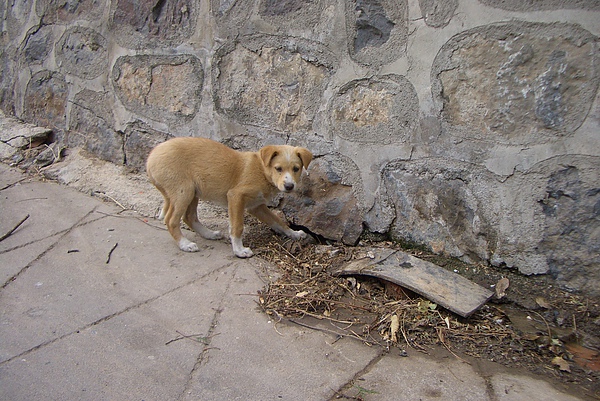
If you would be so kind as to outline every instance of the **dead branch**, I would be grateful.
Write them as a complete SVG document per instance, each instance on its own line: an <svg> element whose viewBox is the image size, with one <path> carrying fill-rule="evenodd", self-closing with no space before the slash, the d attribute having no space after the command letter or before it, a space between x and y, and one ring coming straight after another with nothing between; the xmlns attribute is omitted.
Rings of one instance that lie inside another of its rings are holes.
<svg viewBox="0 0 600 401"><path fill-rule="evenodd" d="M23 224L30 216L28 213L23 219L19 222L10 230L5 234L0 237L0 242L6 239L7 238Z"/></svg>
<svg viewBox="0 0 600 401"><path fill-rule="evenodd" d="M294 319L285 319L288 321L297 325L314 330L323 332L334 335L338 337L348 337L356 339L369 345L380 344L375 341L371 341L351 331L352 334L341 333L336 331L318 327L307 324Z"/></svg>
<svg viewBox="0 0 600 401"><path fill-rule="evenodd" d="M107 257L106 264L109 264L111 257L112 254L115 249L117 248L118 244L119 243L115 243L114 245L109 252Z"/></svg>

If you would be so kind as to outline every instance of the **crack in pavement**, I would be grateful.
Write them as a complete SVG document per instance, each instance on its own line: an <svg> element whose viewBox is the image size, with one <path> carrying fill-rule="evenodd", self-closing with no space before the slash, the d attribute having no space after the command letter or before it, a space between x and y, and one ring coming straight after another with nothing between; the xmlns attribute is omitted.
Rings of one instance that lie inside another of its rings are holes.
<svg viewBox="0 0 600 401"><path fill-rule="evenodd" d="M12 276L0 286L0 291L6 288L33 265L49 252L67 235L77 228L98 220L102 219L103 217L84 223L81 222L97 210L96 209L100 206L96 206L87 213L72 226L62 231L50 235L43 238L2 251L0 253L1 254L9 252L53 237L58 235L60 237L33 260Z"/></svg>
<svg viewBox="0 0 600 401"><path fill-rule="evenodd" d="M97 325L108 321L114 318L122 315L130 311L150 304L155 301L159 300L164 297L195 283L203 280L232 266L236 262L231 262L227 264L209 272L156 296L103 317L76 329L70 332L37 345L27 350L0 362L0 367L15 360L23 357L35 351L79 333ZM214 317L209 331L210 335L213 333L213 325L215 321ZM229 287L231 282L229 282L225 291L226 292ZM222 305L224 297L223 295L220 305Z"/></svg>
<svg viewBox="0 0 600 401"><path fill-rule="evenodd" d="M337 390L333 390L333 395L327 400L329 401L338 400L340 396L345 397L343 392L348 390L353 387L355 382L363 376L371 371L376 364L389 352L382 348L374 358L363 368L355 373L354 376Z"/></svg>
<svg viewBox="0 0 600 401"><path fill-rule="evenodd" d="M101 220L107 217L111 217L113 215L108 215L98 211L97 210L91 210L77 222L73 226L56 232L48 235L45 237L41 238L3 250L0 250L0 255L41 242L56 236L61 236L56 242L49 246L46 250L30 263L31 264L38 260L41 256L54 247L56 243L60 241L64 236L64 235L77 228L83 227L87 225ZM81 221L94 212L100 213L104 215L103 216L88 221L82 222ZM98 206L94 208L94 209L98 208Z"/></svg>
<svg viewBox="0 0 600 401"><path fill-rule="evenodd" d="M85 227L86 225L94 223L106 218L125 218L137 220L153 228L166 231L166 228L155 226L143 220L144 219L133 216L123 216L101 212L97 210L100 206L96 206L79 220L74 225L70 227L38 239L3 250L0 250L0 255L14 251L52 238L57 236L61 236L57 240L50 245L34 259L0 286L0 291L4 289L32 265L39 260L56 246L64 237L77 228ZM90 220L81 222L94 213L98 213L102 216Z"/></svg>
<svg viewBox="0 0 600 401"><path fill-rule="evenodd" d="M235 280L237 271L240 266L236 266L222 294L214 314L207 335L206 333L207 342L204 344L205 346L199 354L193 367L189 374L183 390L177 399L181 401L185 399L190 392L191 386L196 372L199 371L204 362L207 360L207 355L208 351L215 348L210 346L212 339L216 334L214 334L219 323L219 319L224 308L224 304L230 289L232 282ZM228 267L234 265L234 261L226 266Z"/></svg>

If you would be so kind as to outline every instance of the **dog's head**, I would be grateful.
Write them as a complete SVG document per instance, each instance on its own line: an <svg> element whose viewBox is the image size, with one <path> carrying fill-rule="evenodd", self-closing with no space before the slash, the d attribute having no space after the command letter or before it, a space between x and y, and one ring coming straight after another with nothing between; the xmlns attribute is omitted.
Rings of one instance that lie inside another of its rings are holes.
<svg viewBox="0 0 600 401"><path fill-rule="evenodd" d="M300 179L303 167L308 168L313 156L309 150L301 147L296 147L285 145L270 145L260 149L259 154L265 167L266 174L280 191L287 192L293 191L297 186Z"/></svg>

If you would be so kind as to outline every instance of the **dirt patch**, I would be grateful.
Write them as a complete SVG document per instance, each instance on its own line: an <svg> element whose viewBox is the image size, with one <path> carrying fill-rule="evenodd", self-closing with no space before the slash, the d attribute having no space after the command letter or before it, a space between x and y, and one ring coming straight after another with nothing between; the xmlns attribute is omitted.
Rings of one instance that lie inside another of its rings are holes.
<svg viewBox="0 0 600 401"><path fill-rule="evenodd" d="M257 223L248 222L246 240L257 255L272 263L274 268L259 295L259 304L263 311L273 318L344 337L352 337L371 346L378 346L401 353L411 349L430 354L441 346L460 359L481 361L476 364L482 369L492 369L488 362L495 362L511 369L517 369L545 377L588 399L600 399L600 301L561 290L546 276L524 276L512 270L480 265L471 265L416 249L403 249L404 251L461 275L492 290L501 279L508 279L509 284L502 298L495 297L469 318L462 318L419 296L391 283L362 276L336 277L330 273L344 263L363 257L369 247L402 248L399 244L364 238L357 247L295 242L276 236Z"/></svg>

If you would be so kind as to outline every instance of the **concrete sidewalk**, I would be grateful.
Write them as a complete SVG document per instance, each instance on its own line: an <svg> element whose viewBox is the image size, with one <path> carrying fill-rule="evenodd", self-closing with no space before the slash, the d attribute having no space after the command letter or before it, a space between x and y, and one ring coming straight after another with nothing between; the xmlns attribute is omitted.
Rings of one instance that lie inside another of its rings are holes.
<svg viewBox="0 0 600 401"><path fill-rule="evenodd" d="M202 251L192 254L180 252L160 222L129 212L118 213L120 208L58 184L30 179L17 170L0 164L0 236L6 233L27 215L31 216L0 245L0 400L329 400L344 396L367 400L576 400L543 380L498 367L492 374L477 363L467 364L448 354L433 358L409 349L407 357L365 345L350 338L337 339L326 333L273 322L256 308L254 295L264 284L261 278L266 263L257 258L243 260L233 257L228 242L197 239Z"/></svg>

